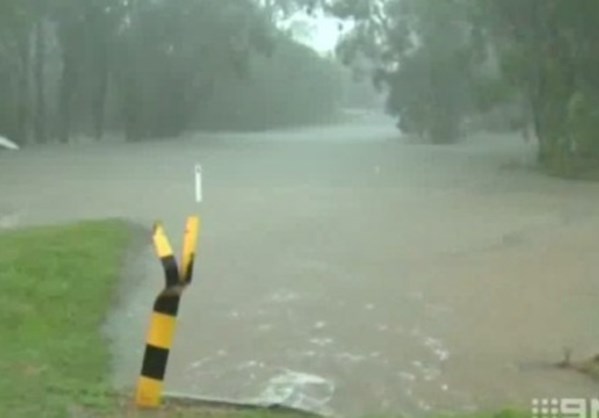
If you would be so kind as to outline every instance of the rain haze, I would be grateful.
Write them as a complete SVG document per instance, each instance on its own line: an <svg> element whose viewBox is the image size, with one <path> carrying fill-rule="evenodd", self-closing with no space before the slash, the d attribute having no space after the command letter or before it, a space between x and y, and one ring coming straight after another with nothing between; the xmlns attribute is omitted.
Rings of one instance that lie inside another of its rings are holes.
<svg viewBox="0 0 599 418"><path fill-rule="evenodd" d="M179 258L186 218L198 215L202 222L192 281L183 293L164 382L166 394L250 405L278 405L331 417L463 415L509 409L529 412L533 399L596 398L599 383L599 331L593 324L599 311L599 214L598 65L597 5L578 10L564 0L506 2L413 0L334 1L276 0L47 1L47 7L29 9L14 0L0 6L0 288L7 314L0 314L0 339L12 341L0 356L0 366L13 371L14 391L32 394L0 402L0 416L26 416L36 402L60 416L73 408L91 408L76 390L53 399L43 388L85 386L66 370L98 367L106 372L93 379L129 397L135 392L144 358L153 303L165 286L163 266L155 253L152 226L161 221ZM60 250L74 230L51 244L23 244L39 227L72 225L115 218L130 226L136 244L126 248L97 331L91 318L81 329L95 333L105 354L75 365L76 354L91 337L75 334L75 321L102 304L67 293L81 287L77 274L51 279L65 259L83 257L77 264L95 286L105 251L83 256L88 240L77 241L74 252ZM55 336L36 322L66 311L71 336ZM31 375L45 386L32 389Z"/></svg>
<svg viewBox="0 0 599 418"><path fill-rule="evenodd" d="M322 14L317 17L312 17L304 13L300 13L291 17L289 21L299 23L304 28L304 32L295 36L298 41L304 43L320 53L333 53L341 37L348 32L342 20L330 17Z"/></svg>

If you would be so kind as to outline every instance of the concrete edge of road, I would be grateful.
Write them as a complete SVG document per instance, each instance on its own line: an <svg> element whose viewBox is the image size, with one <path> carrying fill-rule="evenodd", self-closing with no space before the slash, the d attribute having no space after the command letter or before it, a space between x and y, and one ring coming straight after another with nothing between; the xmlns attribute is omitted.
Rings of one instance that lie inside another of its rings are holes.
<svg viewBox="0 0 599 418"><path fill-rule="evenodd" d="M220 409L227 409L240 411L247 410L259 411L264 410L283 414L319 418L324 418L325 415L299 408L288 406L278 403L265 403L219 398L204 397L179 393L173 392L168 392L163 394L164 403L176 406L187 407L209 408Z"/></svg>

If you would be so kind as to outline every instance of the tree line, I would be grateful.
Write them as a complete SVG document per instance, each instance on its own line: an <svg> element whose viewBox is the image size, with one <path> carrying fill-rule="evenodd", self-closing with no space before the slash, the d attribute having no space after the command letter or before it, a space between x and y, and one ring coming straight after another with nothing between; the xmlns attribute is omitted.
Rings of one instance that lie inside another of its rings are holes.
<svg viewBox="0 0 599 418"><path fill-rule="evenodd" d="M331 14L354 22L354 29L341 43L338 50L347 62L364 55L378 64L373 80L388 91L387 105L389 112L397 116L401 129L436 143L451 143L465 135L476 120L486 120L490 126L489 116L503 113L507 117L495 127L530 129L538 141L538 160L545 167L557 173L567 175L599 166L599 24L599 2L592 0L297 0L307 7L323 7Z"/></svg>
<svg viewBox="0 0 599 418"><path fill-rule="evenodd" d="M333 114L343 95L343 71L332 59L323 59L278 29L277 21L299 10L310 12L319 9L353 24L353 30L344 36L336 52L346 65L362 60L374 64L373 83L387 91L387 110L397 117L400 129L436 143L453 143L477 127L530 130L538 142L538 162L561 175L598 166L599 83L599 3L595 0L16 0L4 0L0 6L0 132L22 143L55 139L66 141L73 135L83 133L100 139L107 132L123 132L130 141L159 136L175 136L188 129L237 127L244 130L282 124L309 122Z"/></svg>
<svg viewBox="0 0 599 418"><path fill-rule="evenodd" d="M53 141L67 142L74 136L83 135L101 139L107 134L122 133L128 140L135 141L153 137L173 137L189 129L254 128L306 122L333 117L343 87L339 84L341 67L331 59L322 58L308 48L294 42L289 34L277 28L277 20L294 10L285 1L231 0L3 0L0 7L0 133L22 144Z"/></svg>

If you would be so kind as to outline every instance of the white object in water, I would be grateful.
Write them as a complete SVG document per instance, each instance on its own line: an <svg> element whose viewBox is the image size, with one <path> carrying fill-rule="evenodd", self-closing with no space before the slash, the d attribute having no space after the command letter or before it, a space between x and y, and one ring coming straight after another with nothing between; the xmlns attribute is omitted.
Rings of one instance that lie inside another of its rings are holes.
<svg viewBox="0 0 599 418"><path fill-rule="evenodd" d="M254 402L260 405L280 405L319 414L325 416L332 416L333 412L328 405L332 398L336 389L334 383L330 380L319 376L291 370L284 370L283 372L274 376L266 383L266 387Z"/></svg>
<svg viewBox="0 0 599 418"><path fill-rule="evenodd" d="M5 148L11 150L19 150L19 146L13 142L2 136L0 136L0 148Z"/></svg>
<svg viewBox="0 0 599 418"><path fill-rule="evenodd" d="M200 164L196 164L195 167L195 190L196 202L201 204L202 200L202 168Z"/></svg>

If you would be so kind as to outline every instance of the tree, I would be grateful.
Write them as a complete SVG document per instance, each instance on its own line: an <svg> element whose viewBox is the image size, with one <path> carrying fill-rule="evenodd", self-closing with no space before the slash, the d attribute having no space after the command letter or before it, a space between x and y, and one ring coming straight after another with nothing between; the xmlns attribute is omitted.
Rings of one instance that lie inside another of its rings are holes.
<svg viewBox="0 0 599 418"><path fill-rule="evenodd" d="M472 105L472 100L469 81L475 58L471 24L468 18L468 0L376 0L372 1L358 0L332 0L320 2L321 6L339 18L352 20L355 24L354 30L344 38L338 49L345 62L350 63L361 56L375 63L378 67L375 77L376 85L388 87L389 92L388 111L400 119L399 125L403 130L425 136L437 143L453 142L460 138L463 119ZM306 0L308 5L314 4Z"/></svg>
<svg viewBox="0 0 599 418"><path fill-rule="evenodd" d="M277 21L298 7L293 1L257 0L5 0L0 7L0 86L3 96L0 106L0 132L23 143L30 141L33 132L37 143L53 138L66 142L81 134L101 140L106 131L123 132L129 140L176 136L188 129L202 125L198 121L207 119L202 112L218 110L220 119L225 120L231 108L218 108L220 90L225 89L232 99L252 101L240 94L261 96L260 89L234 89L230 86L250 83L253 67L260 63L260 70L271 71L274 78L289 70L279 60L268 61L276 46L283 53L297 52L296 45L277 28ZM335 69L325 60L306 53L292 54L306 59L318 84L327 72L335 73ZM313 104L328 103L332 88L311 93ZM302 89L286 96L290 108L305 102ZM298 121L306 115L298 114Z"/></svg>
<svg viewBox="0 0 599 418"><path fill-rule="evenodd" d="M593 110L599 102L599 61L596 57L599 47L599 33L595 23L599 15L599 4L591 0L572 2L557 0L510 0L499 2L486 0L477 4L481 25L486 32L490 43L498 53L501 61L504 79L523 94L530 108L539 145L538 161L559 174L572 174L581 160L590 161L599 159L596 131L599 126L599 114Z"/></svg>
<svg viewBox="0 0 599 418"><path fill-rule="evenodd" d="M571 174L581 166L599 166L599 141L596 134L599 127L599 29L596 23L599 18L599 3L593 0L568 1L561 0L296 0L296 5L307 7L321 7L338 17L355 21L355 29L340 45L339 51L348 63L361 54L379 64L374 81L389 88L388 106L391 113L398 116L402 129L429 137L435 142L451 142L459 136L461 124L465 116L508 104L520 109L519 126L530 118L539 144L538 158L540 163L558 174Z"/></svg>
<svg viewBox="0 0 599 418"><path fill-rule="evenodd" d="M19 144L26 144L30 139L30 85L31 55L29 35L34 24L33 13L30 3L16 0L9 0L3 4L0 14L0 54L2 58L3 66L2 70L5 74L3 91L9 92L4 99L16 104L13 109L6 109L4 116L7 127L7 134L14 138Z"/></svg>

